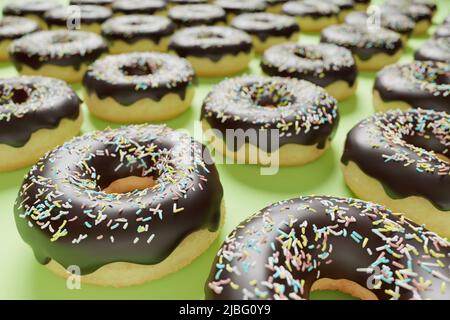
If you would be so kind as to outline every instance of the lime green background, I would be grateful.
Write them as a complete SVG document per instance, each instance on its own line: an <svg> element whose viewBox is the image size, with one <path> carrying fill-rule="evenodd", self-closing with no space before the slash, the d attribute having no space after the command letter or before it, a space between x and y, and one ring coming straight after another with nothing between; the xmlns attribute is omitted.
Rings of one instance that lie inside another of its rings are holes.
<svg viewBox="0 0 450 320"><path fill-rule="evenodd" d="M142 285L119 289L82 285L81 290L67 290L65 281L49 272L46 268L37 263L29 247L23 243L16 230L13 217L13 204L27 168L14 172L0 174L0 299L204 299L203 287L216 251L225 237L238 223L251 214L273 202L298 196L316 194L342 196L353 196L346 187L339 166L339 161L346 134L357 122L373 113L371 91L375 73L361 72L358 79L358 88L356 96L339 104L341 119L337 133L330 149L316 162L300 167L281 168L277 175L269 176L261 176L258 167L245 165L218 165L222 183L224 188L227 213L225 225L218 239L211 248L183 270L159 280ZM186 128L193 132L194 122L198 120L202 101L213 85L222 79L200 79L192 108L177 119L167 122L171 128ZM92 117L83 105L85 120L82 128L83 132L115 126ZM412 61L412 52L424 42L426 38L414 38L409 41L407 49L401 61ZM435 18L435 22L440 23L444 17L450 13L450 0L440 0L439 11ZM10 63L2 63L0 67L0 77L11 77L18 74ZM314 298L325 299L340 299L349 297L335 292L314 293ZM318 41L318 34L302 34L300 43L314 43ZM252 62L248 72L252 74L261 74L258 56ZM75 89L80 93L80 86L76 84ZM0 0L0 7L7 1Z"/></svg>

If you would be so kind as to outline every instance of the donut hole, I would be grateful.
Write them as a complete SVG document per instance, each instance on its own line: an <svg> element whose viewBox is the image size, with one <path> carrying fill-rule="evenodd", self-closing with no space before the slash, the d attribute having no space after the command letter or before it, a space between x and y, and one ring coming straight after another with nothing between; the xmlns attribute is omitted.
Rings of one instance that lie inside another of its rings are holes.
<svg viewBox="0 0 450 320"><path fill-rule="evenodd" d="M293 54L299 58L303 59L314 60L323 60L323 56L318 52L309 50L307 50L304 48L295 48Z"/></svg>
<svg viewBox="0 0 450 320"><path fill-rule="evenodd" d="M196 37L201 40L218 39L224 39L224 36L221 34L213 32L207 31L202 32L198 33Z"/></svg>
<svg viewBox="0 0 450 320"><path fill-rule="evenodd" d="M19 86L21 87L0 87L0 105L9 104L9 103L20 104L27 102L30 97L31 93L34 89L31 87Z"/></svg>
<svg viewBox="0 0 450 320"><path fill-rule="evenodd" d="M295 101L294 95L283 85L277 85L270 83L266 83L264 84L255 84L244 89L249 96L252 101L252 103L258 107L267 108L271 109L276 108L285 107L291 104Z"/></svg>
<svg viewBox="0 0 450 320"><path fill-rule="evenodd" d="M113 181L105 188L102 191L109 194L126 193L136 190L142 190L152 188L157 184L155 180L152 176L148 177L128 176L130 177L121 178Z"/></svg>
<svg viewBox="0 0 450 320"><path fill-rule="evenodd" d="M428 134L422 135L415 135L409 136L411 135L403 136L402 138L405 142L418 148L424 149L429 152L433 152L436 157L441 160L449 164L450 164L450 153L445 145L439 138L434 136L431 132L426 133Z"/></svg>
<svg viewBox="0 0 450 320"><path fill-rule="evenodd" d="M73 42L74 40L74 39L71 35L67 34L55 34L51 39L51 44L59 45L60 44L68 44Z"/></svg>
<svg viewBox="0 0 450 320"><path fill-rule="evenodd" d="M142 61L144 62L141 62L125 65L121 67L121 71L124 75L129 76L147 76L152 74L156 71L157 67L157 66L146 61Z"/></svg>

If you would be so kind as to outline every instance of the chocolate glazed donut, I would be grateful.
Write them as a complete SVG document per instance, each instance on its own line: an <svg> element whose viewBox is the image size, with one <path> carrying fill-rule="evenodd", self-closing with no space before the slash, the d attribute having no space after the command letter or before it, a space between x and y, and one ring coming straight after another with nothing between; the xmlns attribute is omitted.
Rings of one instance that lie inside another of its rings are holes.
<svg viewBox="0 0 450 320"><path fill-rule="evenodd" d="M146 14L151 15L160 13L164 11L166 7L166 3L165 0L116 0L112 5L112 9L114 14L125 14L123 15L132 14Z"/></svg>
<svg viewBox="0 0 450 320"><path fill-rule="evenodd" d="M227 238L218 252L205 288L206 298L231 300L244 299L308 299L312 290L339 290L364 299L396 299L400 300L417 299L450 299L450 269L450 244L434 233L377 204L346 198L311 196L283 201L270 205L240 224Z"/></svg>
<svg viewBox="0 0 450 320"><path fill-rule="evenodd" d="M83 276L93 273L103 266L116 262L125 262L143 265L153 265L163 262L187 236L199 230L218 231L221 214L222 188L217 170L202 145L186 134L160 125L136 125L91 133L78 137L49 153L26 175L15 204L15 219L20 235L32 248L39 263L48 264L52 259L67 269L70 265L78 265ZM150 178L153 182L152 186L120 193L108 191L113 183L131 177ZM122 268L114 276L120 278L127 271Z"/></svg>
<svg viewBox="0 0 450 320"><path fill-rule="evenodd" d="M439 61L443 62L450 63L450 37L440 37L438 38L430 39L421 47L415 51L414 56L415 60L426 60Z"/></svg>

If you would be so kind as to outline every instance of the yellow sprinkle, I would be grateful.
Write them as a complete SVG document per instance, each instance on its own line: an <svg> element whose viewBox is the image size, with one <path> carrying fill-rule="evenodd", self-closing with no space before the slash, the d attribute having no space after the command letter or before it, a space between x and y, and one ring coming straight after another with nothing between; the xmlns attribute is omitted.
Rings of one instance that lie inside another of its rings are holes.
<svg viewBox="0 0 450 320"><path fill-rule="evenodd" d="M363 248L365 248L367 244L369 239L367 237L363 240L362 247Z"/></svg>
<svg viewBox="0 0 450 320"><path fill-rule="evenodd" d="M431 255L435 258L444 258L445 256L444 254L435 252L433 249L430 249Z"/></svg>
<svg viewBox="0 0 450 320"><path fill-rule="evenodd" d="M231 285L232 289L236 290L239 289L239 285L232 282L230 282L230 287Z"/></svg>
<svg viewBox="0 0 450 320"><path fill-rule="evenodd" d="M446 282L444 281L442 282L441 283L440 289L442 294L445 294L446 290Z"/></svg>

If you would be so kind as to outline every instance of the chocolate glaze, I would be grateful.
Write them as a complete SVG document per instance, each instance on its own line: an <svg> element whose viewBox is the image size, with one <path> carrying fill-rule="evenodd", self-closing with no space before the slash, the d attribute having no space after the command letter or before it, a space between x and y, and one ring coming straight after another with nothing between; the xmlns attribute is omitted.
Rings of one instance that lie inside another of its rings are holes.
<svg viewBox="0 0 450 320"><path fill-rule="evenodd" d="M80 23L85 25L96 24L101 24L112 16L112 11L108 8L103 6L93 5L81 5L76 9L80 10ZM48 11L44 15L44 20L49 27L56 26L62 26L66 27L68 20L72 17L73 13L71 7L61 7L63 8L58 8Z"/></svg>
<svg viewBox="0 0 450 320"><path fill-rule="evenodd" d="M79 115L81 101L73 90L63 81L55 79L43 77L14 77L16 78L0 79L0 144L4 144L18 148L23 147L29 140L33 133L41 129L53 129L57 127L62 119L70 119L75 120Z"/></svg>
<svg viewBox="0 0 450 320"><path fill-rule="evenodd" d="M325 28L321 33L320 41L323 43L333 43L337 45L345 47L349 49L362 60L368 60L377 54L382 53L393 55L403 48L403 45L399 34L387 29L382 28L378 29L371 29L364 25L352 25L343 24L339 25L335 25Z"/></svg>
<svg viewBox="0 0 450 320"><path fill-rule="evenodd" d="M170 9L168 13L168 17L173 21L180 27L188 27L204 25L214 25L220 23L226 24L227 20L226 13L224 9L219 6L211 4L197 4L193 5L186 5L176 6Z"/></svg>
<svg viewBox="0 0 450 320"><path fill-rule="evenodd" d="M450 64L431 61L416 61L408 64L397 64L386 67L379 72L375 81L374 88L379 94L383 101L387 102L398 101L402 101L407 103L412 107L416 108L433 109L439 111L450 112Z"/></svg>
<svg viewBox="0 0 450 320"><path fill-rule="evenodd" d="M129 106L140 100L148 98L155 101L159 101L168 94L173 93L179 95L180 99L184 100L187 88L191 86L196 78L192 67L187 60L168 54L152 52L154 53L133 53L109 56L97 61L89 67L83 79L82 83L89 94L96 94L100 99L111 98L115 100L123 106Z"/></svg>
<svg viewBox="0 0 450 320"><path fill-rule="evenodd" d="M391 299L407 300L412 299L450 299L450 290L444 286L450 276L450 244L435 234L396 214L379 205L349 198L340 198L321 196L310 196L291 199L272 204L241 223L227 238L218 252L205 287L206 299L238 300L243 299L309 299L312 285L319 279L345 279L355 282L365 289L370 284L376 287L369 289L378 299L386 300ZM421 263L437 264L438 259L443 266L429 268ZM426 286L420 286L420 277L430 283ZM442 257L438 258L429 254L430 250ZM384 276L380 277L382 269ZM427 240L424 246L423 239Z"/></svg>
<svg viewBox="0 0 450 320"><path fill-rule="evenodd" d="M450 37L442 37L440 38L430 39L418 49L414 52L414 58L417 60L429 60L450 63Z"/></svg>
<svg viewBox="0 0 450 320"><path fill-rule="evenodd" d="M316 145L318 149L323 149L332 137L337 126L339 118L336 100L330 96L321 88L309 82L295 79L271 77L244 76L223 81L210 92L202 104L201 119L207 121L211 128L218 129L226 140L227 129L237 130L241 129L245 131L250 129L258 132L263 129L268 129L268 141L260 141L263 137L258 136L254 139L248 139L240 141L225 141L229 150L236 151L245 143L250 143L267 152L271 152L277 149L271 144L271 129L279 129L279 147L287 144ZM280 124L287 124L281 127Z"/></svg>
<svg viewBox="0 0 450 320"><path fill-rule="evenodd" d="M380 21L382 27L399 33L403 35L410 36L415 26L415 22L411 18L406 15L396 12L390 12L386 10L381 10ZM346 16L345 21L346 24L358 25L362 25L367 24L369 17L368 13L362 12L352 12Z"/></svg>
<svg viewBox="0 0 450 320"><path fill-rule="evenodd" d="M148 15L126 15L115 17L110 19L102 25L102 36L110 41L121 40L127 43L132 44L141 40L151 40L157 44L159 44L161 40L170 36L174 33L176 26L171 20L165 17Z"/></svg>
<svg viewBox="0 0 450 320"><path fill-rule="evenodd" d="M169 49L175 51L179 56L183 57L194 56L207 58L215 62L219 61L226 55L237 55L241 53L250 53L253 47L251 38L247 33L230 27L212 26L199 26L182 29L174 34L169 45Z"/></svg>
<svg viewBox="0 0 450 320"><path fill-rule="evenodd" d="M337 17L339 13L339 7L331 2L320 1L314 0L306 0L304 1L291 1L283 5L282 9L283 13L290 16L301 17L310 17L314 19L318 19L324 17Z"/></svg>
<svg viewBox="0 0 450 320"><path fill-rule="evenodd" d="M215 165L201 157L203 151L209 157L203 146L184 133L175 131L164 126L144 125L90 133L72 140L48 154L26 175L15 205L15 218L17 227L23 240L31 246L39 263L47 264L52 258L66 268L71 265L79 266L83 275L91 273L104 265L115 262L126 262L148 265L156 264L164 260L187 235L202 229L215 231L219 228L220 210L223 192ZM111 182L131 175L155 177L157 183L155 187L122 194L108 194L102 191ZM46 211L47 206L53 207L58 202L60 207ZM148 152L146 146L154 151Z"/></svg>
<svg viewBox="0 0 450 320"><path fill-rule="evenodd" d="M59 7L62 7L61 3L55 1L41 0L15 0L11 1L3 7L3 16L17 16L34 15L42 17L45 12Z"/></svg>
<svg viewBox="0 0 450 320"><path fill-rule="evenodd" d="M114 1L115 0L70 0L69 4L70 3L72 5L90 5L107 6L111 6Z"/></svg>
<svg viewBox="0 0 450 320"><path fill-rule="evenodd" d="M90 32L59 30L47 31L36 32L16 40L10 45L10 54L12 61L18 70L21 70L22 65L26 65L31 68L36 70L47 64L62 66L73 66L76 70L80 69L82 64L89 64L108 51L106 42L97 34Z"/></svg>
<svg viewBox="0 0 450 320"><path fill-rule="evenodd" d="M231 24L231 26L258 38L263 42L267 41L271 37L282 37L289 39L294 34L300 31L300 28L295 19L287 16L268 13L249 13L247 14L242 14L234 18Z"/></svg>
<svg viewBox="0 0 450 320"><path fill-rule="evenodd" d="M355 83L357 75L357 68L350 50L331 44L323 44L302 45L294 43L285 43L273 47L265 51L261 61L261 68L267 75L274 76L289 77L306 80L322 87L325 87L337 81L343 80L351 86Z"/></svg>
<svg viewBox="0 0 450 320"><path fill-rule="evenodd" d="M220 6L226 11L228 15L237 15L245 13L264 12L267 6L266 2L263 0L215 0L215 4Z"/></svg>
<svg viewBox="0 0 450 320"><path fill-rule="evenodd" d="M166 8L166 2L163 0L115 0L112 6L113 13L130 14L148 14L150 15L158 13L162 11Z"/></svg>
<svg viewBox="0 0 450 320"><path fill-rule="evenodd" d="M40 30L38 24L34 21L30 19L20 17L12 16L4 16L0 21L0 41L7 40L13 40L19 38L23 36Z"/></svg>
<svg viewBox="0 0 450 320"><path fill-rule="evenodd" d="M438 209L444 211L450 211L450 164L438 159L432 151L450 157L450 151L448 147L450 141L449 127L450 117L447 113L430 110L412 109L406 112L396 111L391 111L387 113L381 113L364 120L357 125L348 133L344 151L341 161L346 166L350 161L355 163L364 173L377 180L382 184L389 196L395 199L401 199L411 196L418 196L427 199Z"/></svg>

